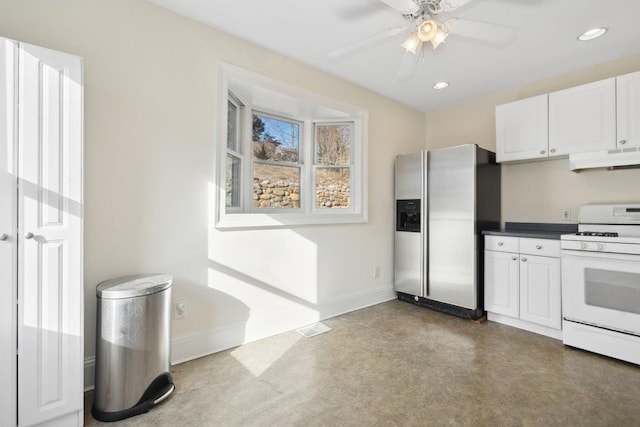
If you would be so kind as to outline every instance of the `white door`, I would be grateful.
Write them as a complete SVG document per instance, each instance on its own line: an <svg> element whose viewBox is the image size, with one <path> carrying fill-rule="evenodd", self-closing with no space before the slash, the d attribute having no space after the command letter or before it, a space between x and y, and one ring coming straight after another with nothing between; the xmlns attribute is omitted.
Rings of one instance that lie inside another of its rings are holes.
<svg viewBox="0 0 640 427"><path fill-rule="evenodd" d="M527 255L520 255L520 319L557 329L561 329L561 297L560 274L560 259L556 258Z"/></svg>
<svg viewBox="0 0 640 427"><path fill-rule="evenodd" d="M616 107L615 78L608 79L555 92L549 94L549 151L551 155L563 155L583 152L608 150L616 148Z"/></svg>
<svg viewBox="0 0 640 427"><path fill-rule="evenodd" d="M498 106L495 111L496 119L496 157L498 162L514 161L519 160L542 158L548 157L548 96L545 94Z"/></svg>
<svg viewBox="0 0 640 427"><path fill-rule="evenodd" d="M631 146L640 146L640 72L636 72L617 77L616 81L617 85L617 132L618 148L623 148Z"/></svg>
<svg viewBox="0 0 640 427"><path fill-rule="evenodd" d="M18 363L18 418L20 425L31 425L56 418L74 416L82 423L81 417L83 406L82 384L83 362L82 204L82 62L78 57L26 44L21 44L19 74L19 207L19 235L18 290L19 294L18 339L19 354Z"/></svg>
<svg viewBox="0 0 640 427"><path fill-rule="evenodd" d="M3 383L0 389L0 426L16 426L16 376L17 286L17 213L15 159L14 153L15 143L15 108L16 92L14 83L17 60L17 44L13 41L0 38L0 100L6 101L0 103L0 367L3 373L1 378Z"/></svg>
<svg viewBox="0 0 640 427"><path fill-rule="evenodd" d="M486 311L518 318L519 314L519 257L517 253L485 251L485 305L484 307Z"/></svg>

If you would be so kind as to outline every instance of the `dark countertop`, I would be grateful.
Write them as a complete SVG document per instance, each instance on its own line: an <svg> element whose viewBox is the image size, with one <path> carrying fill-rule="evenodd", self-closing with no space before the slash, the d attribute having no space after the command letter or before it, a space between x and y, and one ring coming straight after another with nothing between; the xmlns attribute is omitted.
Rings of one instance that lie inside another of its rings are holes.
<svg viewBox="0 0 640 427"><path fill-rule="evenodd" d="M507 222L504 229L488 230L482 231L482 235L493 235L517 237L531 238L552 239L559 240L562 234L572 234L577 232L577 224L542 223L523 223Z"/></svg>

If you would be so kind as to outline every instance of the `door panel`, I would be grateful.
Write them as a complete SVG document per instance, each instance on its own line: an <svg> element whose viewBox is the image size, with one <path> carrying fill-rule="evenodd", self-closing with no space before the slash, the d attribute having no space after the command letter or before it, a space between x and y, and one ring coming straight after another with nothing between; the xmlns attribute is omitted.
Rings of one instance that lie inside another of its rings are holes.
<svg viewBox="0 0 640 427"><path fill-rule="evenodd" d="M16 389L17 379L16 374L17 286L17 250L16 239L17 221L16 178L14 161L16 104L15 73L17 62L17 46L15 42L0 37L0 99L6 102L0 102L0 233L1 238L0 243L0 365L3 372L3 384L0 390L0 425L16 425Z"/></svg>
<svg viewBox="0 0 640 427"><path fill-rule="evenodd" d="M21 43L20 57L19 166L19 219L20 225L19 290L21 297L19 339L20 356L18 366L18 375L20 379L18 416L21 425L31 425L76 411L82 411L83 323L81 226L82 222L82 166L82 63L77 57Z"/></svg>
<svg viewBox="0 0 640 427"><path fill-rule="evenodd" d="M560 275L560 258L521 255L520 272L520 319L557 329L561 329L561 298Z"/></svg>
<svg viewBox="0 0 640 427"><path fill-rule="evenodd" d="M519 257L517 253L485 251L485 307L486 311L505 315L518 318L519 314Z"/></svg>

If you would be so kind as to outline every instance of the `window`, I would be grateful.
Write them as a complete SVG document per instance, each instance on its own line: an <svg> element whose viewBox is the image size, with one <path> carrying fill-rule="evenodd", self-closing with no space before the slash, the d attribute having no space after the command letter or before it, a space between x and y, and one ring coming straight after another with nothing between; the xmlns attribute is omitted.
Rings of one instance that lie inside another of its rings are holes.
<svg viewBox="0 0 640 427"><path fill-rule="evenodd" d="M296 209L300 208L300 182L302 165L300 161L300 131L302 127L302 123L280 117L271 116L264 113L253 112L252 119L253 193L253 208L263 209L267 208Z"/></svg>
<svg viewBox="0 0 640 427"><path fill-rule="evenodd" d="M351 204L351 191L352 147L353 123L332 123L330 124L315 124L315 159L314 163L315 189L315 206L320 209L333 208L349 208Z"/></svg>
<svg viewBox="0 0 640 427"><path fill-rule="evenodd" d="M226 145L227 149L225 171L225 204L226 208L241 208L241 201L240 197L241 193L241 170L242 158L240 151L241 120L240 115L242 105L234 96L229 96L227 104L227 134Z"/></svg>
<svg viewBox="0 0 640 427"><path fill-rule="evenodd" d="M223 63L220 74L220 87L227 96L220 100L220 129L217 152L218 157L216 178L219 197L216 209L216 227L253 227L360 222L366 222L366 136L367 114L366 110L308 92Z"/></svg>

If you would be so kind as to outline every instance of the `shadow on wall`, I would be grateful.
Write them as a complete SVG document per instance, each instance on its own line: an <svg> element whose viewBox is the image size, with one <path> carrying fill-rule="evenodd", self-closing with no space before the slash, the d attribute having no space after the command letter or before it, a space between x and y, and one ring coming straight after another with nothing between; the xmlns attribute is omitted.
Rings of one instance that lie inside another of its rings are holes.
<svg viewBox="0 0 640 427"><path fill-rule="evenodd" d="M232 347L245 341L245 325L250 315L250 308L238 299L229 294L210 287L204 287L200 284L184 282L174 278L173 295L173 303L184 301L189 303L185 318L173 319L173 342L171 360L173 364L179 363ZM209 325L216 325L212 330Z"/></svg>

